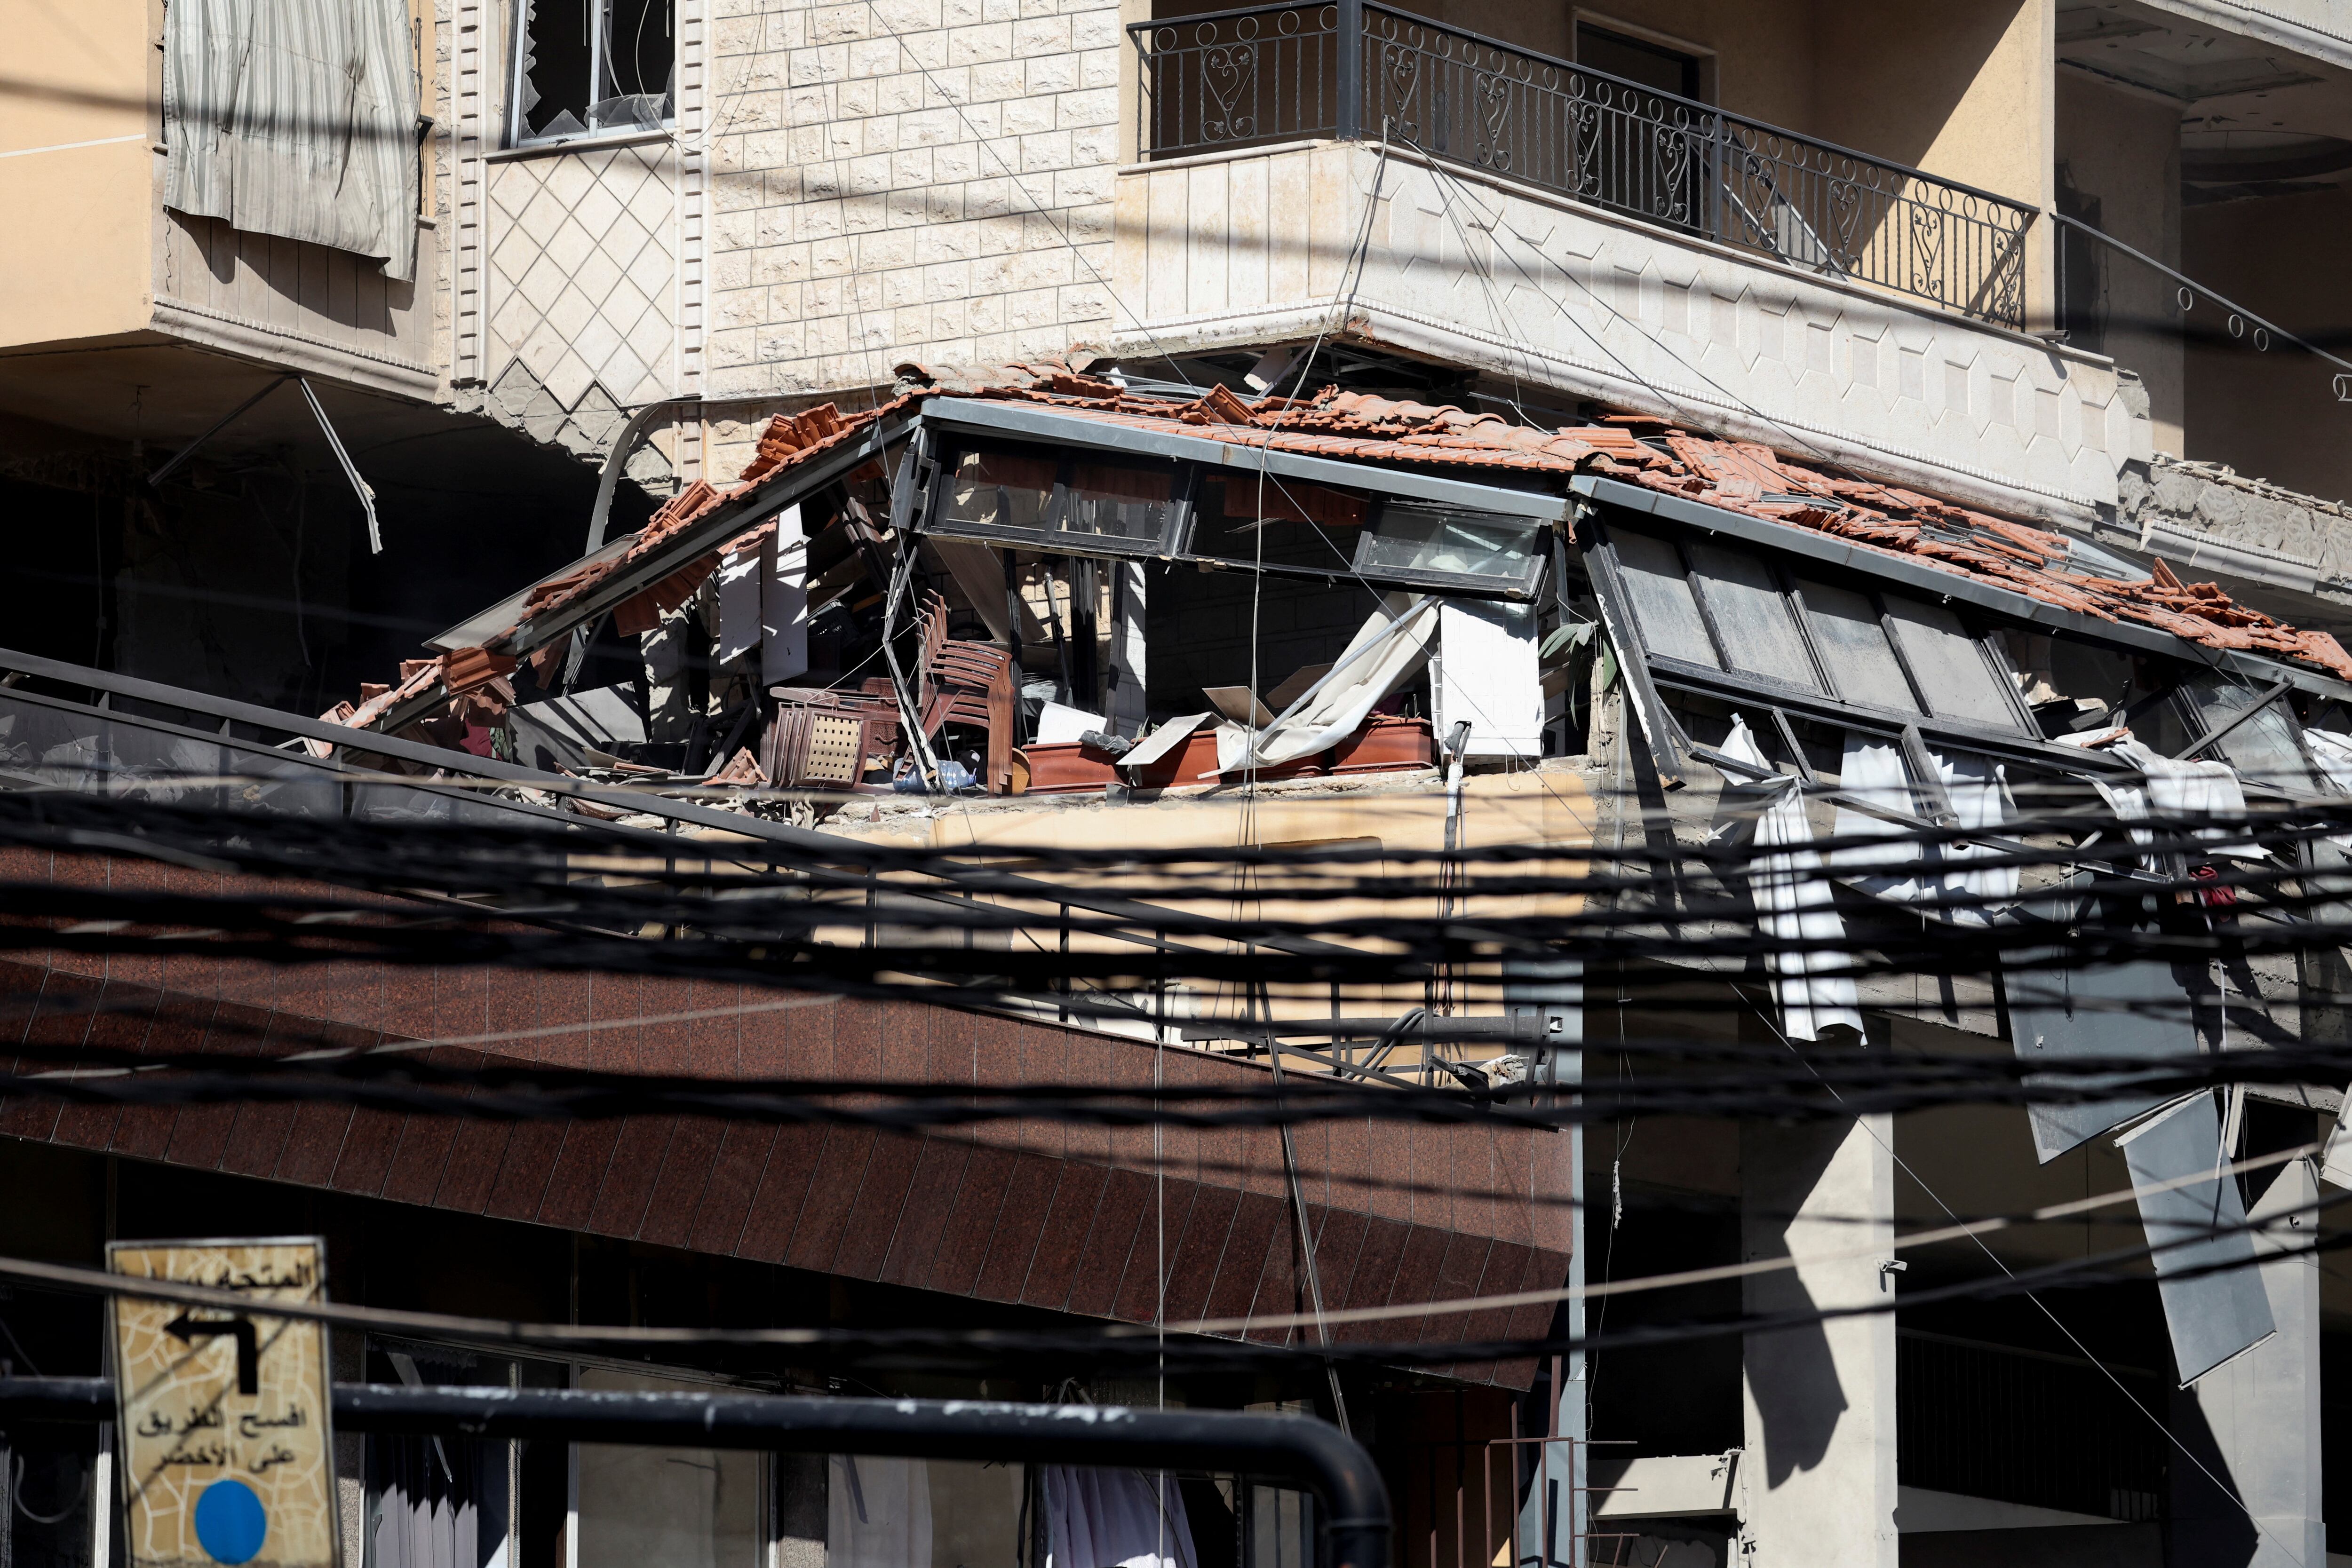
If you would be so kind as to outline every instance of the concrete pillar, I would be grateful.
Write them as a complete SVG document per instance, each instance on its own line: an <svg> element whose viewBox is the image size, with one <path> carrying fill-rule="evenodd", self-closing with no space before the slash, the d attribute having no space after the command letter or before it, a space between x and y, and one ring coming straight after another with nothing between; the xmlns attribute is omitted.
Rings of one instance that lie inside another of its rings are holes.
<svg viewBox="0 0 2352 1568"><path fill-rule="evenodd" d="M1822 1321L1745 1336L1744 1351L1745 1452L1739 1465L1741 1568L1897 1568L1895 1321L1892 1312ZM1744 1307L1748 1314L1792 1313L1890 1301L1895 1281L1879 1265L1893 1255L1894 1167L1890 1119L1875 1115L1860 1121L1743 1125L1740 1149L1744 1259L1839 1254L1841 1260L1753 1275L1744 1284Z"/></svg>
<svg viewBox="0 0 2352 1568"><path fill-rule="evenodd" d="M2284 1167L2252 1209L2248 1218L2278 1222L2274 1232L2255 1232L2254 1244L2276 1333L2205 1375L2174 1404L2176 1435L2198 1462L2178 1456L2171 1466L2174 1497L2173 1560L2221 1568L2323 1568L2327 1562L2322 1505L2318 1255L2306 1250L2315 1234L2317 1183L2308 1161L2296 1161Z"/></svg>

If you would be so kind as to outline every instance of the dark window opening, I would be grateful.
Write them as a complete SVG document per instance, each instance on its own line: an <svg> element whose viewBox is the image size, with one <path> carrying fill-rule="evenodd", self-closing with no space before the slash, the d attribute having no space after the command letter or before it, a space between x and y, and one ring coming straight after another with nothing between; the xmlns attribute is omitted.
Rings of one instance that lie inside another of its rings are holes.
<svg viewBox="0 0 2352 1568"><path fill-rule="evenodd" d="M2058 324L2070 346L2102 353L2105 304L2105 257L2099 243L2063 225L2053 225L2057 244ZM2102 228L2102 199L2076 189L2068 167L2061 163L2056 183L2056 208L2060 214L2098 229Z"/></svg>
<svg viewBox="0 0 2352 1568"><path fill-rule="evenodd" d="M562 140L593 132L659 128L674 120L675 46L671 0L519 0L515 141Z"/></svg>
<svg viewBox="0 0 2352 1568"><path fill-rule="evenodd" d="M1702 95L1701 63L1697 57L1588 24L1580 24L1576 33L1577 63L1667 94L1696 100Z"/></svg>

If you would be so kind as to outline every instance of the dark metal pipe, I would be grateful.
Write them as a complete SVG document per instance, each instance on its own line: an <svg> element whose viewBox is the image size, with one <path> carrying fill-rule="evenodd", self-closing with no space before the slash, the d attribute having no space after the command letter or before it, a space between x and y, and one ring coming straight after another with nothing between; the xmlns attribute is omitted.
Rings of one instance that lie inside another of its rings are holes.
<svg viewBox="0 0 2352 1568"><path fill-rule="evenodd" d="M1321 1505L1332 1568L1389 1568L1390 1500L1379 1471L1364 1448L1327 1423L1308 1416L988 1402L642 1393L338 1384L333 1392L334 1419L347 1430L421 1435L459 1434L487 1440L533 1438L614 1444L976 1459L1016 1458L1064 1464L1222 1469L1283 1478L1314 1493ZM104 1421L114 1415L114 1390L105 1378L0 1378L0 1427L12 1420Z"/></svg>

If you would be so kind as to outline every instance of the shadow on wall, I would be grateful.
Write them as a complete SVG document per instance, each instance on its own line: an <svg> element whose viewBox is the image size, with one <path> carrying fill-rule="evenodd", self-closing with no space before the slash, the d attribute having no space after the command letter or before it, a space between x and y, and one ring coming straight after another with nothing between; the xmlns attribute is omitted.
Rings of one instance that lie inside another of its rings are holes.
<svg viewBox="0 0 2352 1568"><path fill-rule="evenodd" d="M1767 1486L1778 1489L1798 1471L1813 1469L1825 1459L1839 1423L1849 1408L1824 1323L1817 1320L1790 1329L1744 1336L1748 1399L1761 1426ZM1763 1212L1747 1225L1745 1253L1752 1260L1790 1257L1785 1220L1768 1217L1794 1209L1818 1187L1851 1128L1843 1123L1787 1126L1743 1125L1741 1136L1742 1183L1749 1210ZM1758 1314L1803 1313L1817 1307L1796 1269L1755 1276L1747 1288L1747 1311Z"/></svg>

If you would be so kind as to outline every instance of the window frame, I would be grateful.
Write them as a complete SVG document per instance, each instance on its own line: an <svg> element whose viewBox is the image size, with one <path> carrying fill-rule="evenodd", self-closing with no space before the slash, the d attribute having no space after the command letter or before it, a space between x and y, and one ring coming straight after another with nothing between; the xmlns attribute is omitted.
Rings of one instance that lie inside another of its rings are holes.
<svg viewBox="0 0 2352 1568"><path fill-rule="evenodd" d="M1514 577L1361 564L1367 541L1373 538L1391 497L1379 488L1379 471L1367 470L1356 486L1287 476L1286 485L1362 491L1368 512L1352 542L1334 537L1340 531L1312 523L1334 546L1330 566L1270 561L1200 550L1201 508L1208 479L1255 478L1255 469L1213 465L1109 446L1069 444L1020 435L945 429L940 432L912 522L916 533L1041 554L1118 559L1147 559L1322 582L1328 586L1412 590L1443 598L1540 602L1553 565L1544 543L1549 527L1538 517L1485 510L1474 505L1402 494L1393 499L1416 507L1444 507L1469 518L1490 517L1532 532L1524 571ZM974 450L1050 459L1055 463L1055 497L1040 526L975 524L944 517L957 465ZM1157 538L1148 539L1068 530L1058 524L1075 469L1097 465L1172 473L1171 511Z"/></svg>
<svg viewBox="0 0 2352 1568"><path fill-rule="evenodd" d="M1937 714L1913 660L1897 632L1886 589L1865 578L1809 565L1811 578L1861 594L1867 601L1916 705L1911 713L1843 695L1815 634L1794 564L1745 540L1726 539L1720 547L1747 554L1762 562L1807 653L1815 684L1809 687L1731 664L1720 616L1712 601L1707 575L1696 563L1690 547L1698 540L1693 530L1652 519L1630 528L1603 518L1587 549L1587 558L1603 557L1610 591L1616 596L1647 660L1681 679L1738 690L1803 707L1819 705L1859 710L1897 726L1907 721L1974 739L2041 740L2041 729L2017 692L2014 673L1979 618L1959 605L1936 605L1952 614L1983 662L1987 677L2002 695L2013 728L1999 728ZM1682 565L1704 627L1721 664L1712 668L1654 649L1622 579L1614 536L1624 532L1666 543Z"/></svg>
<svg viewBox="0 0 2352 1568"><path fill-rule="evenodd" d="M503 145L504 150L542 150L614 141L639 140L674 135L677 122L675 99L658 126L587 127L578 132L555 136L532 132L527 125L523 106L526 59L530 48L525 12L536 0L508 0L509 59ZM606 24L589 28L589 94L585 108L593 108L605 67L604 46L614 0L582 0L593 16ZM673 53L672 80L676 78L677 37L677 0L652 0L666 10Z"/></svg>
<svg viewBox="0 0 2352 1568"><path fill-rule="evenodd" d="M1693 746L1668 707L1664 694L1683 691L1720 700L1745 701L1898 740L1909 726L1925 740L1990 756L2094 772L2127 772L2121 763L2046 740L2018 689L2015 676L1990 633L1990 618L1959 602L1944 601L1979 653L2012 716L2013 728L1996 728L1936 715L1890 618L1886 594L1933 603L1932 597L1905 584L1882 583L1867 574L1781 551L1737 535L1715 534L1654 513L1622 519L1605 505L1585 511L1583 553L1606 622L1634 638L1632 657L1621 657L1661 781L1676 783ZM1706 634L1720 660L1725 640L1687 546L1702 535L1763 560L1790 613L1821 684L1813 690L1731 667L1712 668L1653 650L1622 578L1615 538L1626 532L1667 543L1683 567ZM1797 583L1799 574L1860 593L1868 601L1918 707L1915 714L1886 708L1839 695Z"/></svg>

